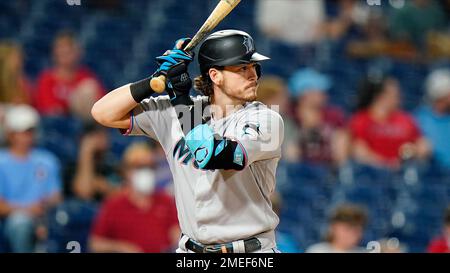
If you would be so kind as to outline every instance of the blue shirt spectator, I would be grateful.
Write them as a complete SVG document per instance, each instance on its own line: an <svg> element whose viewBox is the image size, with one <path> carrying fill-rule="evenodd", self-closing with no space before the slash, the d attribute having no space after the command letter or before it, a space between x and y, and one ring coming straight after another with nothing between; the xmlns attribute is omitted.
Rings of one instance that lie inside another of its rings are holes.
<svg viewBox="0 0 450 273"><path fill-rule="evenodd" d="M417 122L424 135L432 145L433 157L438 164L446 168L450 169L450 143L448 138L450 135L450 114L442 115L437 113L429 106L424 106L417 111L416 116Z"/></svg>
<svg viewBox="0 0 450 273"><path fill-rule="evenodd" d="M28 157L23 159L15 157L5 148L0 151L0 198L14 206L26 207L51 196L61 191L60 166L58 161L54 155L44 150L35 149L31 151Z"/></svg>
<svg viewBox="0 0 450 273"><path fill-rule="evenodd" d="M448 140L450 133L450 69L437 69L428 76L425 84L426 86L426 97L430 104L422 107L416 112L416 116L417 122L424 135L431 144L433 156L433 158L439 166L450 169L450 143Z"/></svg>
<svg viewBox="0 0 450 273"><path fill-rule="evenodd" d="M3 236L9 245L12 252L34 252L36 240L44 238L36 238L36 231L45 227L43 220L49 208L60 202L61 196L60 165L56 158L48 152L34 148L34 134L39 122L39 116L35 109L27 105L18 105L10 108L6 113L4 121L8 146L0 151L0 215L2 222Z"/></svg>

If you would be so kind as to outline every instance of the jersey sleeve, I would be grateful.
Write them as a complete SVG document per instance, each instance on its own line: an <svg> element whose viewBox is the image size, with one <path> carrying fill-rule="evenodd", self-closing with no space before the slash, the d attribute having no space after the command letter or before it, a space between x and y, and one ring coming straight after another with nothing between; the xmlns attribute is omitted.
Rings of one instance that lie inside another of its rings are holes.
<svg viewBox="0 0 450 273"><path fill-rule="evenodd" d="M158 97L152 97L144 100L133 109L130 114L130 124L128 130L121 132L125 135L147 136L153 139L158 140L156 130L161 130L170 129L166 119L164 116L164 112L170 110L170 102L168 96L160 96Z"/></svg>
<svg viewBox="0 0 450 273"><path fill-rule="evenodd" d="M243 116L238 122L233 134L229 136L225 135L225 136L235 140L243 147L246 165L248 165L256 161L258 161L281 157L281 147L284 137L284 123L282 117L274 111L269 109L262 109L264 110L253 111Z"/></svg>

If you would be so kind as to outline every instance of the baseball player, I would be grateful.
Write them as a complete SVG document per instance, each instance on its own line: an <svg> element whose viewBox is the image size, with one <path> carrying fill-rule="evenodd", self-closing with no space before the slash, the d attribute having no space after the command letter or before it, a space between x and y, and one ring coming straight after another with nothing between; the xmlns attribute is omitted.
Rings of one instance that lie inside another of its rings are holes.
<svg viewBox="0 0 450 273"><path fill-rule="evenodd" d="M226 253L277 252L274 231L279 221L271 206L270 197L275 187L275 174L280 155L284 129L283 120L277 112L256 101L257 83L261 73L259 62L270 59L256 52L252 37L244 32L236 30L222 30L209 35L199 49L198 58L201 74L195 80L195 88L204 95L193 97L189 95L192 82L187 70L188 65L193 59L193 55L182 50L190 39L178 39L175 47L156 59L159 65L158 70L149 78L117 88L100 99L92 108L92 115L100 123L106 126L122 129L125 135L144 135L159 141L165 151L174 180L175 197L182 234L177 252L213 252ZM168 96L149 97L154 93L149 84L152 77L166 75Z"/></svg>

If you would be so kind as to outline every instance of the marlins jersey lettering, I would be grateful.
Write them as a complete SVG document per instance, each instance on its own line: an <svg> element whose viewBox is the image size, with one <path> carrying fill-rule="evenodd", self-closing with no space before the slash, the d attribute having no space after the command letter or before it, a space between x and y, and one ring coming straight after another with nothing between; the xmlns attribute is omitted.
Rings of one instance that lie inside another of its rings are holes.
<svg viewBox="0 0 450 273"><path fill-rule="evenodd" d="M194 163L193 158L185 144L184 135L175 110L172 106L168 96L160 96L142 101L132 112L131 124L126 134L133 135L145 135L159 141L166 154L174 180L175 196L180 226L183 233L193 239L203 244L222 243L248 238L260 234L266 234L269 240L263 247L272 248L276 246L273 231L278 224L279 220L276 214L271 210L270 196L275 187L275 177L276 167L281 155L281 146L283 138L284 126L280 115L259 102L246 103L243 107L224 118L218 120L210 119L209 126L216 134L238 141L245 149L244 158L234 158L235 162L246 162L246 166L242 171L228 170L201 170ZM207 97L199 96L191 99L204 103L207 101Z"/></svg>

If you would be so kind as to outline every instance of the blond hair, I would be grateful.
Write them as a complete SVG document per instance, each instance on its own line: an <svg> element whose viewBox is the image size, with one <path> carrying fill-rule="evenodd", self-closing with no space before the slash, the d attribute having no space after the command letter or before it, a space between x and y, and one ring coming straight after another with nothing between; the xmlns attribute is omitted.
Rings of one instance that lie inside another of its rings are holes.
<svg viewBox="0 0 450 273"><path fill-rule="evenodd" d="M151 147L147 143L143 142L136 142L127 147L122 157L122 162L124 166L132 165L134 163L146 157L150 157L153 151Z"/></svg>
<svg viewBox="0 0 450 273"><path fill-rule="evenodd" d="M22 55L22 49L19 45L12 42L7 42L5 41L0 43L0 102L5 103L29 103L30 101L29 95L22 81L22 71L14 71L10 66L10 59L13 54L18 54Z"/></svg>

